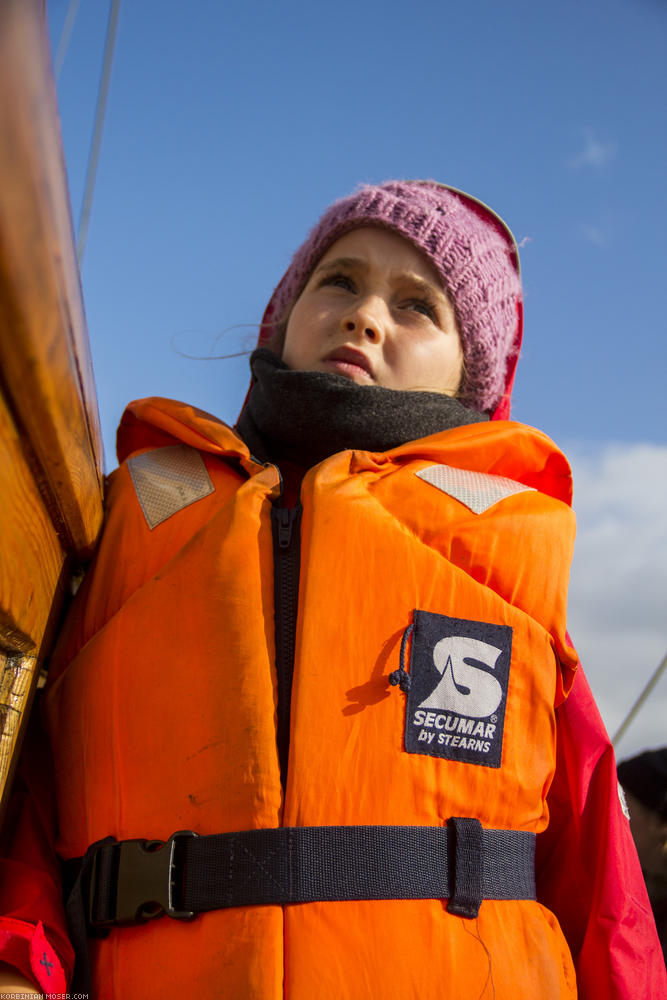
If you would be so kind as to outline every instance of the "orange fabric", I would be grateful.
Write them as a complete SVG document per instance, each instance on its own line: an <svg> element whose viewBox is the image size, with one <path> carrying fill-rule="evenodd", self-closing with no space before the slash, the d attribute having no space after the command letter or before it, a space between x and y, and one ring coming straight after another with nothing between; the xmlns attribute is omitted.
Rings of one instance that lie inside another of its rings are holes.
<svg viewBox="0 0 667 1000"><path fill-rule="evenodd" d="M543 831L548 821L545 799L555 765L554 707L571 685L576 657L565 636L565 591L574 533L568 465L545 435L504 420L460 428L381 454L344 451L307 472L302 485L301 572L287 789L281 788L276 739L271 505L280 495L279 472L253 463L241 442L223 425L180 404L152 400L134 405L121 430L123 453L182 441L200 448L215 491L149 530L125 464L111 478L108 521L102 542L53 661L44 710L53 746L60 827L58 850L66 858L81 856L90 843L104 836L162 838L187 827L202 834L281 825L372 824L441 825L452 815L476 816L484 826ZM450 996L518 1000L577 996L570 954L554 916L537 902L483 902L477 922L451 916L441 900L310 904L215 911L185 925L162 919L143 926L118 929L92 946L98 996L272 998L417 998L445 988ZM501 767L497 769L405 752L405 696L386 681L399 664L400 639L415 609L513 628L512 655ZM416 472L436 463L514 478L538 490L510 495L481 515L417 477Z"/></svg>

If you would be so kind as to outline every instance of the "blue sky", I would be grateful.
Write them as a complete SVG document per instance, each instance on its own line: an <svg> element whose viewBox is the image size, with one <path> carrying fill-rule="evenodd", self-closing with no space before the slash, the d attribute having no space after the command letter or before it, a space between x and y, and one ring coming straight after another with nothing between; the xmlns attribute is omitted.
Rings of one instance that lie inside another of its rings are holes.
<svg viewBox="0 0 667 1000"><path fill-rule="evenodd" d="M247 360L190 361L178 354L230 353L252 345L264 305L297 246L326 204L365 181L427 176L461 187L490 204L506 219L522 246L526 307L526 340L517 378L514 416L548 432L582 466L581 530L594 532L611 519L616 531L583 568L591 598L608 608L607 620L591 631L585 595L579 611L588 660L611 729L621 717L623 700L612 700L600 651L618 625L613 599L603 600L609 577L618 575L615 546L631 549L636 526L647 524L642 498L665 478L666 375L667 141L667 6L663 0L563 0L555 5L526 0L447 0L302 2L122 0L102 151L82 276L109 470L114 465L114 429L128 399L149 395L173 395L233 421L245 392ZM108 13L104 0L81 0L58 91L75 226L78 221ZM626 595L623 641L630 643L635 663L619 656L614 675L630 696L667 646L667 630L659 614L649 628L634 629L631 596ZM667 523L654 508L644 555L659 577L650 594L667 597ZM634 497L602 504L595 491L617 488L629 467L645 476ZM69 0L48 0L48 16L54 47L59 37ZM651 741L665 740L664 724L656 719Z"/></svg>

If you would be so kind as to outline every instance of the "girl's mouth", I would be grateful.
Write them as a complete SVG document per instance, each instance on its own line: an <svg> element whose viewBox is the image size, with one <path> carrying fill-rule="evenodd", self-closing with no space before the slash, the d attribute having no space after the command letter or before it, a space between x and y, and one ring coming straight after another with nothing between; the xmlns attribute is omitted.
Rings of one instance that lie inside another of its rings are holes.
<svg viewBox="0 0 667 1000"><path fill-rule="evenodd" d="M361 377L370 380L374 379L371 363L363 353L353 348L342 347L335 350L323 360L327 368L335 373L351 378Z"/></svg>

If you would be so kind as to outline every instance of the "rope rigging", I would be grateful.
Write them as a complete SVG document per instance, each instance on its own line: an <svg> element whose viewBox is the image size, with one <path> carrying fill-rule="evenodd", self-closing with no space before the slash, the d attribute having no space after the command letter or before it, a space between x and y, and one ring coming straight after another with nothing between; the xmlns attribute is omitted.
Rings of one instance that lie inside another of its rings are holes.
<svg viewBox="0 0 667 1000"><path fill-rule="evenodd" d="M662 674L667 666L667 653L666 653L633 705L612 739L612 743L615 749L629 726L644 704L655 687Z"/></svg>
<svg viewBox="0 0 667 1000"><path fill-rule="evenodd" d="M107 99L110 80L120 4L120 0L111 0L111 4L106 37L102 71L98 95L93 134L87 169L81 212L77 234L76 246L78 263L81 269L86 242L103 130Z"/></svg>
<svg viewBox="0 0 667 1000"><path fill-rule="evenodd" d="M58 81L66 56L74 25L79 6L80 0L70 0L70 2L60 36L54 58L54 75L56 82Z"/></svg>

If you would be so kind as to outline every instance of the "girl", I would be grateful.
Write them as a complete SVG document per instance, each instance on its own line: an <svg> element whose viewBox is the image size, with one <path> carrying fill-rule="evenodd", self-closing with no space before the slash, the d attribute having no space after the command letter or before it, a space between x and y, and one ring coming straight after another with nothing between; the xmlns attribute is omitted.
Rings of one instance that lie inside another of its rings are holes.
<svg viewBox="0 0 667 1000"><path fill-rule="evenodd" d="M614 767L583 681L567 708L578 660L565 631L566 586L574 535L570 472L564 457L544 434L506 419L521 335L521 296L516 245L502 221L478 201L435 182L393 182L365 188L329 208L294 258L265 311L247 402L235 430L187 405L154 398L130 404L118 432L119 469L111 477L105 535L55 651L42 710L54 760L57 825L49 817L43 765L26 768L32 798L25 801L4 875L4 959L45 990L63 989L73 964L49 844L65 862L70 930L77 947L76 990L91 987L94 997L356 998L563 998L598 997L658 996L664 985L628 832L609 778ZM626 956L641 943L647 962L630 971Z"/></svg>

